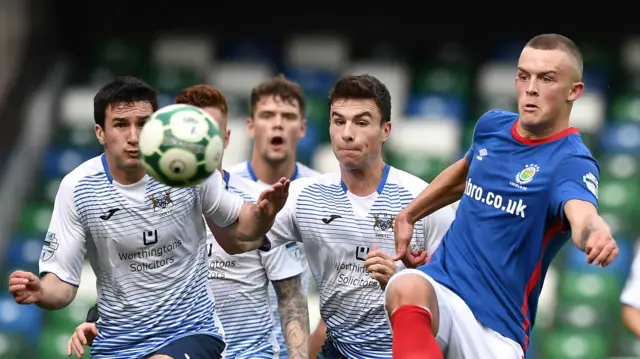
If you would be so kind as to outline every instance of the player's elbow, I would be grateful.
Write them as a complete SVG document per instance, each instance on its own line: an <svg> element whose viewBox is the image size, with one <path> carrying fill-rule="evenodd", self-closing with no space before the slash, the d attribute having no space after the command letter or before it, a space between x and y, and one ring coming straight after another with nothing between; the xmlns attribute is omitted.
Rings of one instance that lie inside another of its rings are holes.
<svg viewBox="0 0 640 359"><path fill-rule="evenodd" d="M640 337L640 309L632 306L627 305L623 305L621 312L621 318L624 325L638 337Z"/></svg>
<svg viewBox="0 0 640 359"><path fill-rule="evenodd" d="M235 255L245 253L257 249L252 243L233 240L231 241L218 241L220 246L227 254L231 255Z"/></svg>
<svg viewBox="0 0 640 359"><path fill-rule="evenodd" d="M75 298L77 291L77 287L60 279L58 276L52 273L47 273L41 280L42 297L41 301L36 304L44 310L57 310L65 308L72 303Z"/></svg>

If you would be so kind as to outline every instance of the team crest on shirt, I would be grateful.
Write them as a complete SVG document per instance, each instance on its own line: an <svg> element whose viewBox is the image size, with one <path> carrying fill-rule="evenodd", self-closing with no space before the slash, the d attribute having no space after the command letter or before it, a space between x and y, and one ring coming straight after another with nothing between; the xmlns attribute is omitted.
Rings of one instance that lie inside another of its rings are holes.
<svg viewBox="0 0 640 359"><path fill-rule="evenodd" d="M520 189L527 190L527 187L524 186L532 181L537 173L540 171L540 167L535 164L527 164L524 169L518 172L515 177L515 182L510 182L510 185Z"/></svg>
<svg viewBox="0 0 640 359"><path fill-rule="evenodd" d="M162 193L158 193L151 196L151 200L152 206L154 213L159 213L160 217L164 217L172 212L173 202L171 198L171 190L166 190Z"/></svg>
<svg viewBox="0 0 640 359"><path fill-rule="evenodd" d="M41 254L41 261L45 262L52 258L53 254L58 250L60 244L55 233L47 232Z"/></svg>
<svg viewBox="0 0 640 359"><path fill-rule="evenodd" d="M374 214L374 222L373 229L377 237L387 237L393 235L394 229L394 225L395 215L387 214Z"/></svg>

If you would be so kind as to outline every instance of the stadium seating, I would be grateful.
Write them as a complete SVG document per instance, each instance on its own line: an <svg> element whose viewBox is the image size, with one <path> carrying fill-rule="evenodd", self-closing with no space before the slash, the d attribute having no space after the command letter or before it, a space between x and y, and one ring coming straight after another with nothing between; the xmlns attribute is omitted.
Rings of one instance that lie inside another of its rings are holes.
<svg viewBox="0 0 640 359"><path fill-rule="evenodd" d="M307 97L308 134L298 148L300 160L323 172L336 170L337 164L328 141L327 92L339 75L346 73L369 73L378 77L389 87L393 100L393 132L385 153L389 163L413 173L429 181L468 148L476 119L485 111L494 108L515 109L513 82L515 65L522 43L497 43L487 58L477 60L457 43L444 43L421 61L409 63L399 56L392 57L384 44L373 46L368 54L356 53L349 40L338 36L297 35L282 43L244 41L220 43L201 35L160 36L150 44L112 39L97 41L89 62L80 64L71 84L61 98L59 121L53 140L46 151L44 164L35 178L32 190L5 256L3 274L17 267L36 271L40 246L48 225L55 193L61 179L69 170L100 152L93 130L92 99L97 88L114 75L132 74L144 78L161 91L162 105L169 104L179 89L205 81L222 89L230 102L231 145L225 155L225 164L230 165L249 158L250 146L245 127L250 89L259 82L279 72L302 85ZM532 337L528 359L598 359L616 357L640 357L640 342L631 337L621 325L619 318L619 293L630 268L635 240L640 234L640 209L636 202L640 195L640 39L631 39L618 51L612 51L604 44L584 43L586 94L574 105L572 121L601 163L600 206L620 242L621 255L616 264L605 270L585 265L584 254L567 244L550 270L541 299L536 329ZM85 283L90 289L82 291L74 306L61 311L42 313L38 308L15 305L10 297L0 297L0 357L4 359L23 358L66 358L66 338L84 316L95 297L91 288L95 283ZM622 68L621 73L612 73L612 68Z"/></svg>

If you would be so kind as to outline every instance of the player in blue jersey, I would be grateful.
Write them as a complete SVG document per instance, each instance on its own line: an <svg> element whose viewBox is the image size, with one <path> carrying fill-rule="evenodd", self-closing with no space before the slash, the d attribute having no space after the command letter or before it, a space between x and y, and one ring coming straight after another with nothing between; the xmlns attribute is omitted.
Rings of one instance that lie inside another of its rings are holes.
<svg viewBox="0 0 640 359"><path fill-rule="evenodd" d="M75 298L86 253L97 277L99 315L98 332L92 351L93 358L144 358L149 359L190 358L195 359L220 358L225 347L212 293L207 286L206 235L204 216L215 234L229 244L240 242L249 250L259 248L264 242L266 232L286 200L288 180L284 179L261 194L257 205L246 202L240 197L224 190L221 173L215 173L201 185L188 188L172 188L158 182L146 174L141 164L137 147L140 130L157 107L157 92L139 79L126 77L116 79L103 87L94 98L95 129L98 140L104 145L105 153L80 165L63 179L55 201L51 222L40 260L41 279L31 273L16 271L10 275L9 290L19 304L35 304L45 309L54 310L68 306ZM170 196L173 205L158 209L152 199L161 195Z"/></svg>
<svg viewBox="0 0 640 359"><path fill-rule="evenodd" d="M530 332L534 324L538 299L549 264L568 239L585 252L587 262L605 267L617 257L618 249L608 226L598 214L598 164L583 143L577 129L568 126L572 103L582 95L585 86L581 81L583 65L580 49L569 39L556 33L536 36L526 44L520 56L515 80L519 114L498 110L489 111L478 119L471 147L465 157L444 171L409 205L396 218L396 236L397 256L409 264L425 256L406 247L416 221L438 209L461 198L454 222L428 263L415 270L406 270L393 277L386 289L386 303L393 332L393 357L398 359L417 358L490 358L521 359L526 351Z"/></svg>

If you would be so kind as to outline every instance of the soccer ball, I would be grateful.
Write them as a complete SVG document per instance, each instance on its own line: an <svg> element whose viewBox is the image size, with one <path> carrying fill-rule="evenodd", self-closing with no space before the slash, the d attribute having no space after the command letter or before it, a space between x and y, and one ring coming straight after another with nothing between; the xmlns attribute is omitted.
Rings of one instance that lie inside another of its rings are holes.
<svg viewBox="0 0 640 359"><path fill-rule="evenodd" d="M194 106L182 104L173 104L157 110L145 124L139 136L139 149L142 162L148 174L160 182L173 187L188 187L196 185L204 181L217 170L223 155L223 141L218 124L203 110Z"/></svg>

